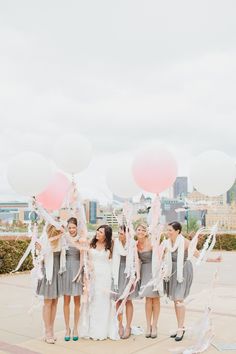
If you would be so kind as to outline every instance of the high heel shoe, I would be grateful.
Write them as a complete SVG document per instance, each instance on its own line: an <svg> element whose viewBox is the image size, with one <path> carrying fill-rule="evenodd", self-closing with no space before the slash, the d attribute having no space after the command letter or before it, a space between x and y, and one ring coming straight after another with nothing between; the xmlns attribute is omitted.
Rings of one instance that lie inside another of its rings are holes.
<svg viewBox="0 0 236 354"><path fill-rule="evenodd" d="M174 333L170 335L170 338L175 338L177 335L177 333Z"/></svg>
<svg viewBox="0 0 236 354"><path fill-rule="evenodd" d="M119 327L119 333L118 331L120 338L123 338L124 334L124 329L123 325Z"/></svg>
<svg viewBox="0 0 236 354"><path fill-rule="evenodd" d="M127 332L127 328L125 332L125 334L120 338L124 339L128 339L131 335L131 328L129 328Z"/></svg>
<svg viewBox="0 0 236 354"><path fill-rule="evenodd" d="M70 341L71 337L71 330L69 330L69 334L67 337L67 334L64 338L65 341Z"/></svg>
<svg viewBox="0 0 236 354"><path fill-rule="evenodd" d="M50 337L44 337L44 341L48 344L55 344L54 338Z"/></svg>
<svg viewBox="0 0 236 354"><path fill-rule="evenodd" d="M150 330L146 332L145 337L147 338L151 338L151 332L152 328L150 326Z"/></svg>
<svg viewBox="0 0 236 354"><path fill-rule="evenodd" d="M152 327L151 334L151 338L153 339L157 338L157 329L155 326L155 330L154 332Z"/></svg>
<svg viewBox="0 0 236 354"><path fill-rule="evenodd" d="M78 341L79 339L78 335L74 335L73 333L73 339L72 337L73 341Z"/></svg>
<svg viewBox="0 0 236 354"><path fill-rule="evenodd" d="M182 341L183 338L185 333L185 330L182 330L182 335L180 336L176 335L175 340L176 341Z"/></svg>

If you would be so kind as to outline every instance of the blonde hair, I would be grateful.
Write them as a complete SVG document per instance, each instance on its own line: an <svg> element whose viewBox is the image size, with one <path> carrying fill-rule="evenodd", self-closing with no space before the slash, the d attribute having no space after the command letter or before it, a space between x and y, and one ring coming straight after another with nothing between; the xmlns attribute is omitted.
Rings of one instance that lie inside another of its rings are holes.
<svg viewBox="0 0 236 354"><path fill-rule="evenodd" d="M136 226L135 230L136 232L139 227L140 227L145 230L146 234L146 237L149 237L148 230L148 225L144 223L140 223ZM136 238L138 237L136 236L135 236Z"/></svg>
<svg viewBox="0 0 236 354"><path fill-rule="evenodd" d="M54 225L50 224L47 227L46 231L48 236L48 238L50 242L53 249L56 248L57 248L59 242L59 238L58 238L54 240L50 241L50 239L60 235L62 232L62 231L57 229Z"/></svg>
<svg viewBox="0 0 236 354"><path fill-rule="evenodd" d="M146 232L148 232L148 228L147 224L143 223L139 223L136 227L135 229L136 231L139 227L143 228Z"/></svg>

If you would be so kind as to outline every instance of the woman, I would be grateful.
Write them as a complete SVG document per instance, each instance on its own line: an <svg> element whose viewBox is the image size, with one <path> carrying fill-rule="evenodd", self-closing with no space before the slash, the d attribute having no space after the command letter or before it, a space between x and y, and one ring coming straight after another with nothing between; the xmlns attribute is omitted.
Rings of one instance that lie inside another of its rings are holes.
<svg viewBox="0 0 236 354"><path fill-rule="evenodd" d="M112 245L112 228L107 225L101 225L97 230L95 235L90 244L90 256L93 269L92 270L92 278L91 283L92 289L90 289L91 300L89 304L89 321L88 336L95 340L102 340L108 338L109 334L109 326L111 306L110 294L111 284L111 267Z"/></svg>
<svg viewBox="0 0 236 354"><path fill-rule="evenodd" d="M58 229L53 225L48 225L46 229L46 234L43 234L42 236L36 244L36 248L40 253L40 257L42 261L42 279L38 280L36 293L44 297L43 317L45 328L45 342L49 344L54 344L56 340L54 333L54 325L57 307L58 299L62 294L62 280L61 275L65 270L65 244L62 237L63 231Z"/></svg>
<svg viewBox="0 0 236 354"><path fill-rule="evenodd" d="M77 218L71 217L67 222L68 234L66 234L66 239L68 247L66 254L66 270L62 276L62 290L64 297L64 317L65 321L66 331L64 339L66 341L70 341L71 337L70 320L70 306L71 296L73 296L74 304L74 316L72 336L74 342L78 340L78 326L80 311L80 297L83 291L82 282L81 278L76 281L76 276L80 271L80 259L79 240L79 236L77 236Z"/></svg>
<svg viewBox="0 0 236 354"><path fill-rule="evenodd" d="M188 249L190 242L181 234L182 228L181 224L178 222L173 222L168 225L167 234L168 234L167 249L165 257L167 267L167 278L164 282L164 292L174 303L176 316L177 320L178 328L175 334L171 335L171 338L175 338L176 341L180 341L183 339L185 331L184 327L185 313L185 307L183 303L184 300L189 294L193 278L193 267L191 261L187 260L188 256ZM216 258L208 258L206 262L218 262L222 259L218 257ZM194 254L195 257L199 257L200 253L196 250Z"/></svg>
<svg viewBox="0 0 236 354"><path fill-rule="evenodd" d="M112 276L113 280L112 285L113 300L117 301L116 306L116 311L120 306L123 300L119 300L129 282L129 277L128 279L125 272L126 264L127 249L126 246L126 226L122 225L119 229L119 238L115 239L113 252L112 265ZM119 327L119 334L120 338L125 339L129 338L131 334L131 324L133 316L133 304L131 299L138 295L137 292L133 292L128 298L125 305L126 309L126 326L125 331L122 321L122 314L118 315Z"/></svg>
<svg viewBox="0 0 236 354"><path fill-rule="evenodd" d="M153 339L157 337L157 324L159 316L160 310L160 296L157 290L153 290L153 285L149 284L152 280L152 248L151 241L148 236L147 227L145 224L139 224L136 229L136 233L138 253L140 260L141 264L140 275L140 291L139 293L141 297L145 297L146 300L145 305L146 319L147 327L146 334L146 338L151 338Z"/></svg>

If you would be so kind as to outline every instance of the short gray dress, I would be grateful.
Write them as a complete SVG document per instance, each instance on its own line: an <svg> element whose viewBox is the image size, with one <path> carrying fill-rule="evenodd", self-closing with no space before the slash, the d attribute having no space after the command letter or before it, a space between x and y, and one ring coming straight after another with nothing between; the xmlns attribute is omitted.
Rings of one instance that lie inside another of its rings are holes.
<svg viewBox="0 0 236 354"><path fill-rule="evenodd" d="M62 275L62 293L63 295L74 296L78 296L82 295L83 290L82 281L82 277L77 281L72 282L74 281L73 280L76 276L80 268L80 252L77 248L70 246L66 252L66 270Z"/></svg>
<svg viewBox="0 0 236 354"><path fill-rule="evenodd" d="M182 283L177 282L177 261L178 249L174 252L172 252L172 274L169 281L164 281L164 292L167 296L169 298L174 301L183 300L189 295L190 289L192 284L193 276L193 267L191 261L187 260L188 255L188 251L186 250L185 249L184 257L183 278L184 278Z"/></svg>
<svg viewBox="0 0 236 354"><path fill-rule="evenodd" d="M126 265L126 256L120 256L119 279L118 277L118 290L114 288L114 284L112 281L112 294L111 298L116 301L117 301L124 291L129 282L130 278L127 278L126 275L125 271ZM134 299L134 298L138 297L138 286L136 285L134 292L132 292L128 298L130 300Z"/></svg>
<svg viewBox="0 0 236 354"><path fill-rule="evenodd" d="M153 291L153 286L151 285L146 287L144 291L142 291L148 282L152 280L152 250L149 251L139 252L138 253L141 262L140 279L139 293L142 292L140 295L142 297L148 297L153 298L158 297L160 296L158 291Z"/></svg>
<svg viewBox="0 0 236 354"><path fill-rule="evenodd" d="M42 272L44 276L44 277L38 281L36 292L38 295L42 296L46 299L55 299L61 296L62 294L62 276L59 272L60 268L60 256L61 252L60 251L58 252L53 252L53 274L51 284L47 281L44 267L43 265Z"/></svg>

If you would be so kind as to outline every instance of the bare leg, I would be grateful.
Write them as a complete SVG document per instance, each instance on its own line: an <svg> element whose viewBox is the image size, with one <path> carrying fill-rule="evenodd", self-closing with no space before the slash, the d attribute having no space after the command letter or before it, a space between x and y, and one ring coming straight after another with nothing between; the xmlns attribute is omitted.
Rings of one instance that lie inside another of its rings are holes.
<svg viewBox="0 0 236 354"><path fill-rule="evenodd" d="M48 338L52 338L53 336L52 330L51 327L51 322L52 304L52 299L44 299L43 312L43 317L45 329L45 335L46 339Z"/></svg>
<svg viewBox="0 0 236 354"><path fill-rule="evenodd" d="M73 336L78 336L78 325L80 313L80 296L74 296L74 323L73 332Z"/></svg>
<svg viewBox="0 0 236 354"><path fill-rule="evenodd" d="M133 316L133 304L131 300L127 300L126 305L126 327L129 328L131 327L131 324Z"/></svg>
<svg viewBox="0 0 236 354"><path fill-rule="evenodd" d="M53 339L54 337L54 326L56 314L58 301L58 298L52 300L51 313L51 328Z"/></svg>
<svg viewBox="0 0 236 354"><path fill-rule="evenodd" d="M66 331L65 335L68 336L70 336L70 303L71 297L65 295L64 298L64 307L63 305L64 312L64 316Z"/></svg>
<svg viewBox="0 0 236 354"><path fill-rule="evenodd" d="M147 331L147 335L150 334L151 330L151 326L152 312L152 298L146 297L145 307L146 317Z"/></svg>
<svg viewBox="0 0 236 354"><path fill-rule="evenodd" d="M123 315L121 312L118 316L119 328L119 336L122 337L124 333L122 332L124 332L123 323ZM119 301L116 305L116 309L117 311L120 306L122 301Z"/></svg>
<svg viewBox="0 0 236 354"><path fill-rule="evenodd" d="M127 300L126 305L126 328L125 330L124 337L127 338L130 336L131 332L131 324L133 316L133 304L131 300Z"/></svg>
<svg viewBox="0 0 236 354"><path fill-rule="evenodd" d="M152 299L152 314L153 318L152 325L152 335L155 336L156 336L157 332L157 324L160 312L160 298L158 297Z"/></svg>
<svg viewBox="0 0 236 354"><path fill-rule="evenodd" d="M185 306L182 300L178 301L176 301L174 302L176 315L177 319L178 329L182 329L184 327L185 315ZM180 332L180 336L182 334L182 330L177 331ZM179 336L179 333L178 334Z"/></svg>

